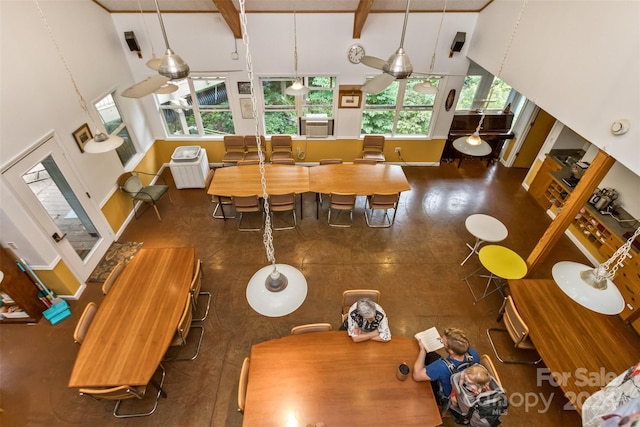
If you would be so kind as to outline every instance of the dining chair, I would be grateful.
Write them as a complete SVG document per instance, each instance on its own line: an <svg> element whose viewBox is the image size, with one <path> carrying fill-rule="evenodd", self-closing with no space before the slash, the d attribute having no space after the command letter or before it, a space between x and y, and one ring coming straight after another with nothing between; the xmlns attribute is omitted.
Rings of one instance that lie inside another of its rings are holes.
<svg viewBox="0 0 640 427"><path fill-rule="evenodd" d="M120 262L114 267L107 277L103 283L102 288L102 294L106 295L124 268L125 267L124 263Z"/></svg>
<svg viewBox="0 0 640 427"><path fill-rule="evenodd" d="M248 377L250 366L250 358L245 356L243 362L239 379L237 400L238 412L243 413L245 408L247 387L248 383Z"/></svg>
<svg viewBox="0 0 640 427"><path fill-rule="evenodd" d="M312 324L299 325L292 328L290 332L291 335L295 335L308 333L319 332L331 331L334 329L330 323L314 323Z"/></svg>
<svg viewBox="0 0 640 427"><path fill-rule="evenodd" d="M231 214L231 212L228 213L224 212L224 206L232 207L233 206L231 198L232 197L215 195L210 195L210 202L215 204L212 213L212 217L218 219L235 219L235 213ZM205 180L205 191L208 191L212 181L215 173L215 169L210 169Z"/></svg>
<svg viewBox="0 0 640 427"><path fill-rule="evenodd" d="M204 333L204 326L201 324L193 324L193 311L192 306L191 297L189 294L184 307L184 308L176 329L176 332L170 344L170 347L183 347L187 345L187 339L192 328L200 330L196 349L193 355L189 357L167 357L162 360L165 361L190 361L194 360L198 357L202 342Z"/></svg>
<svg viewBox="0 0 640 427"><path fill-rule="evenodd" d="M289 157L290 158L272 158L272 159L271 163L274 164L293 165L295 165L295 161L293 158Z"/></svg>
<svg viewBox="0 0 640 427"><path fill-rule="evenodd" d="M198 305L198 301L199 297L203 296L207 297L206 307L204 311L204 315L199 318L194 318L193 321L203 321L207 318L210 306L212 296L210 292L203 291L201 290L203 273L202 272L202 262L200 259L196 259L194 267L192 281L190 286L190 290L193 314L195 315L197 313Z"/></svg>
<svg viewBox="0 0 640 427"><path fill-rule="evenodd" d="M261 150L264 160L266 151L266 141L264 136L260 134L260 151L258 150L258 146L257 139L255 135L244 135L244 142L246 149L245 160L259 160L259 153Z"/></svg>
<svg viewBox="0 0 640 427"><path fill-rule="evenodd" d="M159 400L161 396L166 398L166 394L162 388L164 381L166 372L164 366L160 365L161 377L159 383L154 381L150 382L157 390L153 405L149 411L140 413L118 413L123 400L133 399L137 399L141 400L145 398L148 385L136 386L123 385L114 387L102 388L80 388L78 393L82 396L86 396L96 400L115 400L116 402L113 412L114 417L119 418L128 418L150 416L156 411Z"/></svg>
<svg viewBox="0 0 640 427"><path fill-rule="evenodd" d="M272 230L287 230L294 229L297 225L296 210L295 197L295 193L289 193L285 194L273 194L269 195L269 203L272 221ZM292 225L289 226L275 227L275 217L278 212L290 212L293 218Z"/></svg>
<svg viewBox="0 0 640 427"><path fill-rule="evenodd" d="M381 294L379 290L367 289L352 289L350 290L345 290L342 295L341 313L342 321L343 323L348 314L350 307L357 301L362 298L367 298L379 304Z"/></svg>
<svg viewBox="0 0 640 427"><path fill-rule="evenodd" d="M389 228L394 224L400 195L400 193L375 193L372 195L368 196L366 200L364 213L367 226L373 228ZM381 222L377 223L374 223L374 214L376 210L384 211ZM393 215L391 218L388 214L388 209L393 209Z"/></svg>
<svg viewBox="0 0 640 427"><path fill-rule="evenodd" d="M379 162L378 161L374 159L359 158L355 158L353 161L354 164L358 164L375 165Z"/></svg>
<svg viewBox="0 0 640 427"><path fill-rule="evenodd" d="M271 161L274 162L274 160L293 159L292 148L292 139L291 135L272 135L271 138L271 145L272 149L271 156Z"/></svg>
<svg viewBox="0 0 640 427"><path fill-rule="evenodd" d="M120 190L128 194L132 199L134 215L137 220L138 216L136 206L140 202L148 203L152 205L159 221L163 221L157 207L158 202L166 195L167 195L171 204L172 202L169 192L169 186L165 184L162 176L143 172L134 171L124 173L118 178L117 183ZM152 179L161 180L163 184L142 185L141 176L155 177Z"/></svg>
<svg viewBox="0 0 640 427"><path fill-rule="evenodd" d="M363 153L362 158L365 159L375 160L377 162L383 162L386 160L384 154L383 154L385 139L384 135L365 135L363 139Z"/></svg>
<svg viewBox="0 0 640 427"><path fill-rule="evenodd" d="M223 140L225 152L222 158L222 164L229 163L234 164L241 160L245 159L246 148L244 144L244 136L240 135L224 135Z"/></svg>
<svg viewBox="0 0 640 427"><path fill-rule="evenodd" d="M480 358L480 364L484 366L492 377L495 379L498 384L502 387L502 383L494 364L492 360L488 354L482 354Z"/></svg>
<svg viewBox="0 0 640 427"><path fill-rule="evenodd" d="M330 201L328 215L328 224L333 227L351 227L353 224L353 211L355 207L356 199L356 195L349 193L350 194L342 193L330 193ZM332 223L331 219L331 215L333 210L340 212L348 211L349 213L350 222L348 224Z"/></svg>
<svg viewBox="0 0 640 427"><path fill-rule="evenodd" d="M94 302L89 302L86 306L78 322L74 331L73 338L75 343L82 344L87 331L94 317L97 310L97 304Z"/></svg>
<svg viewBox="0 0 640 427"><path fill-rule="evenodd" d="M506 332L514 343L514 349L531 350L535 351L535 347L529 337L529 329L517 310L513 301L511 295L507 295L504 300L498 316L497 321L503 320L506 328L487 328L487 334L489 341L498 360L503 363L520 364L536 364L542 361L541 357L537 361L528 360L508 360L503 358L499 353L492 337L491 332Z"/></svg>
<svg viewBox="0 0 640 427"><path fill-rule="evenodd" d="M260 198L256 195L249 196L232 196L232 200L235 210L239 215L238 231L260 231L262 228L262 223L264 219L264 213L261 207ZM242 227L242 223L245 213L261 213L261 222L259 228Z"/></svg>
<svg viewBox="0 0 640 427"><path fill-rule="evenodd" d="M259 160L258 159L254 159L246 158L237 162L237 166L244 166L253 165L257 165L259 164Z"/></svg>

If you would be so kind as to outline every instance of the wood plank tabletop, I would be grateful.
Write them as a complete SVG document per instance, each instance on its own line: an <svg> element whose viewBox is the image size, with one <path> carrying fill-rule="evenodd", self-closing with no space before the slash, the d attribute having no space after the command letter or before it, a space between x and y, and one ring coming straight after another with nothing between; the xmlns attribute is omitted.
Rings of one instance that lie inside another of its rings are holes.
<svg viewBox="0 0 640 427"><path fill-rule="evenodd" d="M93 387L148 384L154 372L159 365L173 337L188 297L195 259L195 249L191 247L174 248L142 248L121 273L102 302L97 302L99 307L78 353L69 382L68 387Z"/></svg>
<svg viewBox="0 0 640 427"><path fill-rule="evenodd" d="M345 331L332 331L288 336L254 345L251 351L246 404L243 419L243 427L296 425L303 426L321 421L328 426L405 426L436 426L442 423L437 405L429 382L416 382L410 377L400 382L396 377L397 367L403 362L411 366L419 350L416 339L396 336L388 343L372 342L354 343Z"/></svg>
<svg viewBox="0 0 640 427"><path fill-rule="evenodd" d="M261 197L263 193L259 165L246 165L242 166L231 166L216 169L208 191L208 194L220 196L246 196L257 195ZM309 191L309 168L304 166L265 164L265 176L268 194L304 193Z"/></svg>
<svg viewBox="0 0 640 427"><path fill-rule="evenodd" d="M550 279L509 280L509 287L517 309L530 330L530 337L546 366L553 372L560 373L564 378L558 377L558 381L567 398L580 411L582 404L587 396L597 391L613 378L638 362L640 351L640 336L618 316L610 316L597 313L585 308L572 300Z"/></svg>
<svg viewBox="0 0 640 427"><path fill-rule="evenodd" d="M353 193L357 195L370 195L376 193L397 193L410 190L410 186L400 165L375 164L377 165L343 163L341 164L330 164L311 167L309 173L309 191L327 194L332 192L343 193Z"/></svg>

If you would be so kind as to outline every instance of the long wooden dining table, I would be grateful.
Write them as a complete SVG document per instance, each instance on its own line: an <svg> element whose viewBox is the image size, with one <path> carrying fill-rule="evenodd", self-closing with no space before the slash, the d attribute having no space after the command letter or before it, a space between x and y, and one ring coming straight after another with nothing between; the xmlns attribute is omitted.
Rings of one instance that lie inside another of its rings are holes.
<svg viewBox="0 0 640 427"><path fill-rule="evenodd" d="M327 426L369 427L374 426L436 426L442 424L442 420L429 382L415 382L410 376L403 381L397 379L396 372L401 362L411 366L419 350L416 339L396 336L386 343L372 342L354 343L345 331L334 331L293 335L252 345L245 408L243 418L243 427L280 427L290 425L303 426L323 421Z"/></svg>
<svg viewBox="0 0 640 427"><path fill-rule="evenodd" d="M125 385L144 385L148 384L167 350L177 328L178 323L188 297L195 260L195 249L191 247L172 248L142 248L122 271L101 303L81 345L68 383L68 387L103 387Z"/></svg>
<svg viewBox="0 0 640 427"><path fill-rule="evenodd" d="M637 363L640 356L640 337L617 316L610 316L594 312L580 305L571 299L551 279L522 279L509 281L509 288L518 311L530 330L530 337L538 352L549 369L547 380L553 375L553 385L558 384L571 404L580 412L586 397L599 390L616 376Z"/></svg>

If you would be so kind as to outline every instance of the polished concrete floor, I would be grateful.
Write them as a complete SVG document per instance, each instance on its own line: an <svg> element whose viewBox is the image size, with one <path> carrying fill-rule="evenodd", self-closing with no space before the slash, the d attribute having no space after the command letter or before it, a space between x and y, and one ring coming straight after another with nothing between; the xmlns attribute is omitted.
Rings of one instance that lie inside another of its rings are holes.
<svg viewBox="0 0 640 427"><path fill-rule="evenodd" d="M283 318L267 318L254 313L245 300L245 285L256 270L267 264L261 233L237 231L237 220L211 219L212 206L203 189L172 190L173 206L165 199L159 207L164 220L160 223L151 209L130 224L119 240L145 242L143 247L194 246L204 265L204 289L213 293L212 309L207 318L201 355L193 362L167 362L166 399L162 399L154 416L116 421L111 414L112 402L96 402L78 395L77 391L66 387L78 348L72 339L72 331L87 301L101 302L100 284L90 283L79 301L70 301L72 316L53 327L44 319L36 325L0 325L0 401L2 426L143 426L236 427L242 425L242 415L236 411L237 382L242 360L249 354L252 344L289 334L290 328L298 324L325 321L338 327L341 291L352 288L376 288L382 292L381 303L388 314L393 335L408 336L434 325L441 329L451 325L464 329L479 352L493 354L486 336L486 328L496 326L496 315L503 299L496 293L474 305L470 293L462 279L480 266L476 256L460 267L468 251L465 243L474 241L464 227L465 218L472 213L488 213L505 223L510 233L502 243L526 258L551 221L521 186L526 171L466 160L459 169L454 163L433 167L404 167L412 190L403 194L394 227L387 229L366 228L360 198L352 228L342 229L327 227L326 212L317 221L313 194L304 195L304 216L296 230L273 232L277 262L297 266L308 279L308 297L300 309ZM536 427L581 425L577 412L564 408L567 402L559 389L537 378L544 366L507 365L496 363L512 405L502 425ZM552 264L560 260L587 261L571 242L564 236L546 259L530 276L549 278ZM451 418L445 418L444 425L453 425ZM163 175L172 183L169 169Z"/></svg>

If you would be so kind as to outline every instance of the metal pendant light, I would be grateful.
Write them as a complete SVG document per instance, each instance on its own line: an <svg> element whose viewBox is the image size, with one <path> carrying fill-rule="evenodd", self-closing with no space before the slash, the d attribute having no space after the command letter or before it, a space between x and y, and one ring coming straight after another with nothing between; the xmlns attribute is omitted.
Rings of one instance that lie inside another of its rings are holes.
<svg viewBox="0 0 640 427"><path fill-rule="evenodd" d="M295 0L293 1L294 6L293 14L294 20L294 58L295 80L293 84L285 89L285 93L289 95L298 96L307 94L310 90L304 84L302 80L298 75L298 64L297 41L297 20L296 16Z"/></svg>
<svg viewBox="0 0 640 427"><path fill-rule="evenodd" d="M154 0L155 2L157 13L166 47L166 51L161 59L158 67L158 71L160 74L173 80L186 78L189 74L190 69L187 63L170 48L158 2L158 0Z"/></svg>

